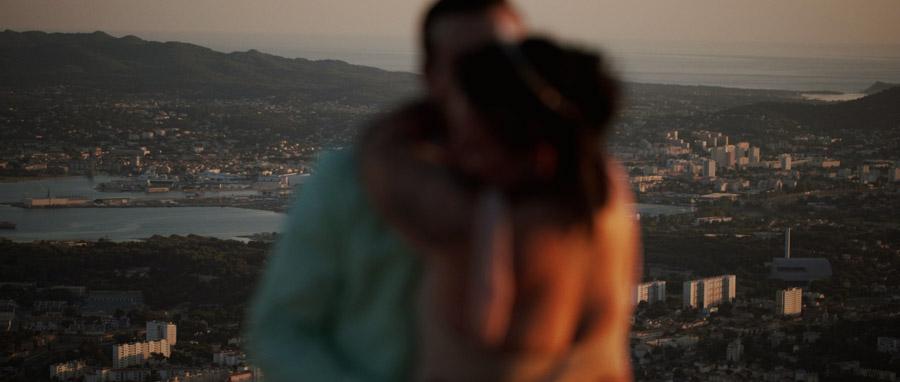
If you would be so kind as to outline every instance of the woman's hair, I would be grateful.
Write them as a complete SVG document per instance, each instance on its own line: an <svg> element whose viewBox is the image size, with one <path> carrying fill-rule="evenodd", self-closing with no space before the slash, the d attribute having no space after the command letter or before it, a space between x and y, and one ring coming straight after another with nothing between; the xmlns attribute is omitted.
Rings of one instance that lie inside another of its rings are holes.
<svg viewBox="0 0 900 382"><path fill-rule="evenodd" d="M545 39L532 38L516 44L492 43L464 57L460 62L459 71L460 84L474 108L486 119L489 133L503 145L514 152L526 152L548 143L558 153L556 170L550 179L527 181L518 190L527 194L541 193L556 196L568 203L578 218L587 218L605 202L606 181L602 139L616 109L619 98L619 84L606 70L599 55L560 46Z"/></svg>

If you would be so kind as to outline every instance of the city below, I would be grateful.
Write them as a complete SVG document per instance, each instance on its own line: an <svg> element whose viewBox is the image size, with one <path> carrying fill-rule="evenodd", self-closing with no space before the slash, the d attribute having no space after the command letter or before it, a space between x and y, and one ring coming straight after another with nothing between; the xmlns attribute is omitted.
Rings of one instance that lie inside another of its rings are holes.
<svg viewBox="0 0 900 382"><path fill-rule="evenodd" d="M248 360L243 348L247 304L294 193L317 169L316 160L324 152L347 149L374 118L420 93L416 75L350 65L342 62L287 59L253 51L224 54L190 44L148 42L133 36L117 38L102 33L65 35L7 31L0 33L0 55L17 59L0 63L0 239L0 296L0 380L167 381L264 381L264 374ZM644 250L643 279L632 295L635 311L630 346L636 381L895 381L900 370L900 188L900 88L893 77L851 93L625 83L627 99L607 137L607 148L627 170L636 196Z"/></svg>

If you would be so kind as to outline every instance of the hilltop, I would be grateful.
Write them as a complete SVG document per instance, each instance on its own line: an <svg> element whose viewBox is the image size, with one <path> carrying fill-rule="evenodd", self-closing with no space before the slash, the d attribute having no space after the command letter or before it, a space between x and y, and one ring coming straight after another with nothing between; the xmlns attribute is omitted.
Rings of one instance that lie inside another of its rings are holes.
<svg viewBox="0 0 900 382"><path fill-rule="evenodd" d="M127 93L168 92L190 97L219 98L250 96L287 95L313 101L338 101L349 104L383 104L414 95L418 90L418 80L414 74L388 71L331 60L289 59L255 51L224 53L189 43L148 41L134 36L114 37L103 32L66 34L62 33L20 32L7 30L0 33L0 82L7 86L18 88L32 88L42 86L72 86Z"/></svg>

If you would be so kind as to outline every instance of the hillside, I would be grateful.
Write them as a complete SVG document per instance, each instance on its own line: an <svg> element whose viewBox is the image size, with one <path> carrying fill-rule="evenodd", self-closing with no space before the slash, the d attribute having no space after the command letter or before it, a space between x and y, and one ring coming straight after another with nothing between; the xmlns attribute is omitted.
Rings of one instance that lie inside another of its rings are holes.
<svg viewBox="0 0 900 382"><path fill-rule="evenodd" d="M768 102L736 107L718 113L712 128L738 135L769 134L793 135L802 133L822 135L831 135L837 137L850 137L862 134L881 133L893 135L900 131L900 85L853 101L813 105L797 103Z"/></svg>
<svg viewBox="0 0 900 382"><path fill-rule="evenodd" d="M167 92L186 96L208 98L279 95L291 95L315 101L340 101L352 104L382 104L413 95L417 92L418 80L414 74L386 71L333 60L312 61L300 58L289 59L252 50L245 52L223 53L192 44L173 42L151 42L132 36L117 38L102 32L86 34L71 34L35 32L18 32L7 30L0 34L0 82L7 86L22 88L59 85L101 89L115 92L138 93Z"/></svg>
<svg viewBox="0 0 900 382"><path fill-rule="evenodd" d="M900 84L887 83L878 81L872 85L868 88L862 91L862 93L871 95L894 87L900 86Z"/></svg>

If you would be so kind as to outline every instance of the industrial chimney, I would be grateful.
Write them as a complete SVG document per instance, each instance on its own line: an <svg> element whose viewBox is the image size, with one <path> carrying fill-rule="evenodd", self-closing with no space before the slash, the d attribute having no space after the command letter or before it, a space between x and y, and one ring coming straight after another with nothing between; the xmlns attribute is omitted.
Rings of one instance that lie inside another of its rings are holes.
<svg viewBox="0 0 900 382"><path fill-rule="evenodd" d="M791 228L786 228L785 231L785 250L784 248L785 254L784 258L790 258L790 240Z"/></svg>

